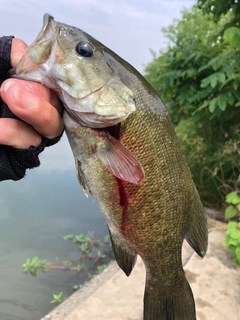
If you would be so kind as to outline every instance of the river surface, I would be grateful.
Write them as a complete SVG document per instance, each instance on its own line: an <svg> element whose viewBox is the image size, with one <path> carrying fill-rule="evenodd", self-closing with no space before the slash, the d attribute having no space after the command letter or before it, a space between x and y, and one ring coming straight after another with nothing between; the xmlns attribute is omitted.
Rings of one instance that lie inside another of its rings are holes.
<svg viewBox="0 0 240 320"><path fill-rule="evenodd" d="M54 293L63 292L66 297L73 292L72 287L84 282L87 278L86 274L59 270L51 270L47 273L38 273L36 277L24 273L21 266L27 259L35 256L53 262L57 256L60 260L78 259L79 255L77 246L70 241L63 240L63 236L70 234L76 234L86 233L90 230L95 232L95 238L102 239L108 232L103 219L93 199L84 195L75 175L75 167L73 157L65 137L55 146L46 149L40 157L42 164L39 168L28 171L26 177L18 182L8 181L0 183L0 288L0 320L38 320L50 311L54 306L50 302Z"/></svg>

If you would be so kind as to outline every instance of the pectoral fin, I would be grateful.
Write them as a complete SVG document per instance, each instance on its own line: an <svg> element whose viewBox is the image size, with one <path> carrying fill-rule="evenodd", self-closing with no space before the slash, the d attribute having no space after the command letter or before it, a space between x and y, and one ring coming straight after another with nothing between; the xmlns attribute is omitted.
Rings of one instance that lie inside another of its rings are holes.
<svg viewBox="0 0 240 320"><path fill-rule="evenodd" d="M120 245L114 238L109 229L109 233L111 241L114 254L117 262L119 266L124 272L128 277L130 275L132 270L134 267L136 262L137 254L126 246Z"/></svg>
<svg viewBox="0 0 240 320"><path fill-rule="evenodd" d="M127 148L116 139L107 133L105 132L101 132L102 136L102 140L97 146L97 153L99 158L102 162L113 175L122 180L135 184L139 184L145 177L144 169L141 164Z"/></svg>

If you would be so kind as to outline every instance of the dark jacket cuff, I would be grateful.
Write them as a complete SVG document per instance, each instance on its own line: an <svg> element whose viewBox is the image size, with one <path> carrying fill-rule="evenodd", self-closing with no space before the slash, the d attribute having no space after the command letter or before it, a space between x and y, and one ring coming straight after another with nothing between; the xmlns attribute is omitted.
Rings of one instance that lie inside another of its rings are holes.
<svg viewBox="0 0 240 320"><path fill-rule="evenodd" d="M32 146L27 149L17 149L10 146L0 145L0 181L7 180L18 180L24 177L25 173L27 169L31 169L40 165L40 162L38 157L39 153L43 151L45 147L51 146L59 141L62 135L62 133L59 137L52 139L48 139L42 136L42 143L36 147ZM10 61L10 57L12 40L12 36L8 37L0 37L0 84L7 79L7 73L11 67ZM16 119L22 121L17 117L13 114L6 104L0 99L0 118L9 118Z"/></svg>

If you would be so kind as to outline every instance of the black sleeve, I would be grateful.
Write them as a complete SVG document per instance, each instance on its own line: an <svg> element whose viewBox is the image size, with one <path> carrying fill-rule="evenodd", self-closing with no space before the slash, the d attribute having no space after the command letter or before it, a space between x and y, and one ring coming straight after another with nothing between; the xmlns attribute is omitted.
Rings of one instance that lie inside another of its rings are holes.
<svg viewBox="0 0 240 320"><path fill-rule="evenodd" d="M53 139L42 138L42 143L36 147L32 146L27 149L17 149L10 146L0 145L0 181L7 180L18 180L24 177L26 170L39 166L40 162L38 157L39 153L43 151L46 146L52 145L56 143L60 140L61 136ZM0 37L0 86L3 81L7 79L7 71L11 68L10 61L10 56L12 40L13 36L7 37ZM4 102L0 98L0 118L13 118L22 121L14 115Z"/></svg>

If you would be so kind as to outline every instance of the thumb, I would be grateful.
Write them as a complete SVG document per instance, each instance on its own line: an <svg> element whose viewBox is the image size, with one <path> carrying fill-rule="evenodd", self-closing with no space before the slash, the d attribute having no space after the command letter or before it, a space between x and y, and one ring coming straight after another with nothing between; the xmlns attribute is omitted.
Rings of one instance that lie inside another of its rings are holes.
<svg viewBox="0 0 240 320"><path fill-rule="evenodd" d="M11 57L10 55L11 63L12 67L15 67L21 58L24 54L26 50L27 46L27 45L23 40L15 38L13 38L12 40Z"/></svg>

